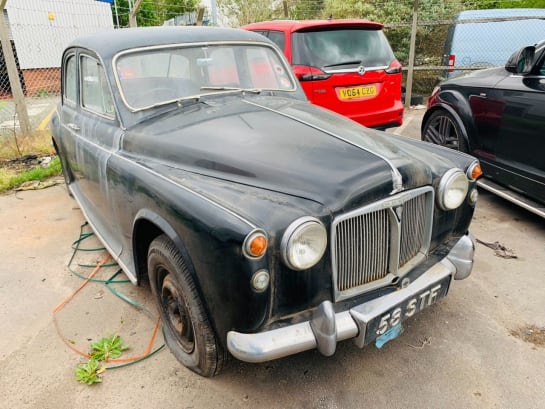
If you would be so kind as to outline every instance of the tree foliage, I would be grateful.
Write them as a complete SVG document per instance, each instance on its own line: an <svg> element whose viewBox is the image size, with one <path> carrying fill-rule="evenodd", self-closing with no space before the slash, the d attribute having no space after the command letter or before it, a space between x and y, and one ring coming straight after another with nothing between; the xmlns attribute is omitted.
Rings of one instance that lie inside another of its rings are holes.
<svg viewBox="0 0 545 409"><path fill-rule="evenodd" d="M282 14L280 8L276 6L269 0L217 0L218 11L228 19L229 23L232 27L238 27L246 24L274 19L281 18Z"/></svg>
<svg viewBox="0 0 545 409"><path fill-rule="evenodd" d="M153 26L162 25L164 21L195 11L200 0L162 0L159 2L148 0L144 0L141 5L137 13L137 22L138 26ZM114 26L117 27L119 19L119 27L129 27L129 0L116 0L116 4L112 4L112 13L114 21ZM134 5L136 0L130 1Z"/></svg>

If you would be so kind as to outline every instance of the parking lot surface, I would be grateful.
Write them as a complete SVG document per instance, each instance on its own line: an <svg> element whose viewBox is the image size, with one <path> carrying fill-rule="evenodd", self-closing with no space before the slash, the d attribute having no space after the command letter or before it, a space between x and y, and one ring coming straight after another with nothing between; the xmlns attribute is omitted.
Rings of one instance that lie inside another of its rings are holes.
<svg viewBox="0 0 545 409"><path fill-rule="evenodd" d="M248 364L233 360L219 377L202 379L179 364L167 349L137 364L104 372L103 383L89 387L75 382L74 368L82 359L68 345L86 350L89 340L118 333L129 346L128 357L140 354L148 344L156 322L110 292L102 283L89 283L57 314L60 336L54 324L52 310L82 284L82 280L69 272L66 266L72 254L72 242L78 238L83 216L62 184L48 189L0 196L0 247L4 256L0 272L0 319L2 323L0 342L0 408L71 408L104 407L127 408L535 408L544 408L545 328L545 221L490 194L482 191L471 230L479 241L473 273L467 280L454 282L447 298L408 321L402 335L379 350L372 346L360 351L350 340L340 343L334 356L327 358L311 351L264 364ZM115 287L144 307L153 308L148 288L120 284ZM410 137L417 137L422 110L407 113L404 126L392 131ZM93 263L103 258L103 251L78 254L80 264ZM90 238L85 248L100 247L95 238ZM162 343L160 333L152 346L157 349Z"/></svg>

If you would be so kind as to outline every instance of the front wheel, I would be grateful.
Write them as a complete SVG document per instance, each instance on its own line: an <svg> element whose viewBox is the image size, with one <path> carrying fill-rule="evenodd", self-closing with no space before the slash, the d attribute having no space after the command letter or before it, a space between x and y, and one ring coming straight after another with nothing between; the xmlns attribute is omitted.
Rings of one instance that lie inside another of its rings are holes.
<svg viewBox="0 0 545 409"><path fill-rule="evenodd" d="M165 341L176 358L185 366L200 375L207 377L214 376L221 371L225 358L224 350L219 343L205 311L184 257L179 252L172 242L165 235L161 235L151 243L148 253L148 271L151 288L161 316Z"/></svg>
<svg viewBox="0 0 545 409"><path fill-rule="evenodd" d="M422 140L467 153L468 151L467 144L464 138L463 130L451 114L443 110L437 110L430 115L423 128L422 136Z"/></svg>

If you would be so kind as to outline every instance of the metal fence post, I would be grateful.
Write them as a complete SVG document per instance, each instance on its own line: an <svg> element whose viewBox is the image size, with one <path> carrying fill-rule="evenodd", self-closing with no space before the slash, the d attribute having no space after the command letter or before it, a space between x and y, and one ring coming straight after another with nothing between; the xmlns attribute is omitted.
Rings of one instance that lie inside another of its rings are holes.
<svg viewBox="0 0 545 409"><path fill-rule="evenodd" d="M21 83L19 77L15 59L9 36L9 32L5 22L3 14L7 0L0 0L0 10L2 14L0 17L0 40L8 74L9 80L21 131L23 135L31 135L31 128Z"/></svg>
<svg viewBox="0 0 545 409"><path fill-rule="evenodd" d="M412 87L414 67L416 35L418 18L418 4L419 0L414 0L413 7L413 19L411 31L410 45L409 56L409 64L408 68L406 85L405 100L405 107L410 107L411 103L412 93Z"/></svg>

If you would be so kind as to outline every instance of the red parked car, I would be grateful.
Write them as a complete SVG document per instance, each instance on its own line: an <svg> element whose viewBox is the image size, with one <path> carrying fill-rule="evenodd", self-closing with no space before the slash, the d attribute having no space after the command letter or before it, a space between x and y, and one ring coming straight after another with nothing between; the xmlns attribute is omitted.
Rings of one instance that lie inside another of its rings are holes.
<svg viewBox="0 0 545 409"><path fill-rule="evenodd" d="M311 102L346 116L363 125L382 129L401 125L403 118L403 107L401 96L402 67L395 57L386 37L382 31L383 25L379 23L361 19L339 20L276 21L261 22L243 26L247 30L257 32L269 38L285 53L308 98Z"/></svg>

